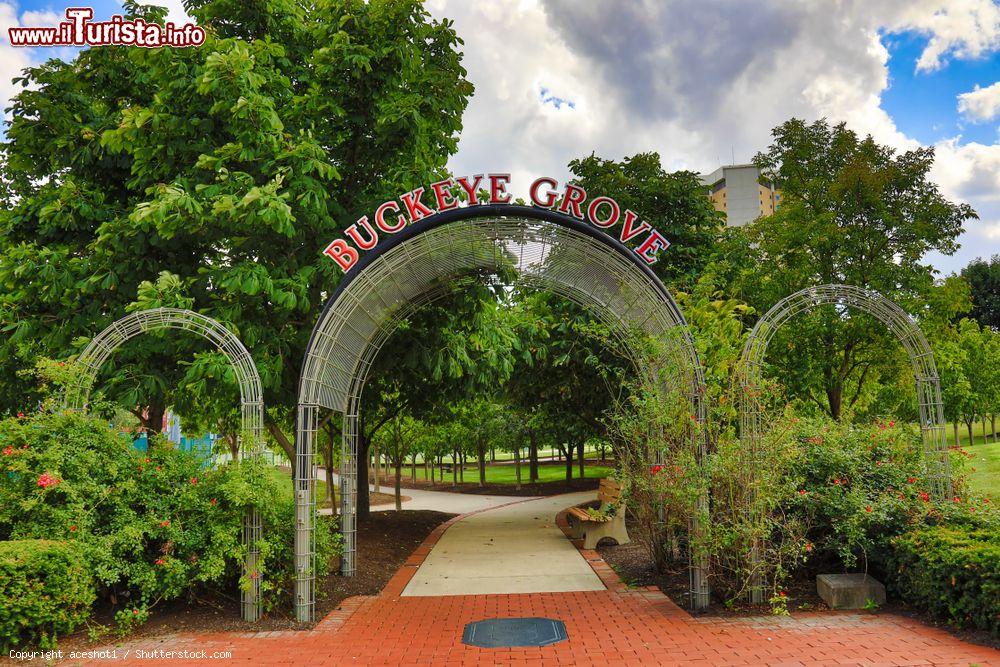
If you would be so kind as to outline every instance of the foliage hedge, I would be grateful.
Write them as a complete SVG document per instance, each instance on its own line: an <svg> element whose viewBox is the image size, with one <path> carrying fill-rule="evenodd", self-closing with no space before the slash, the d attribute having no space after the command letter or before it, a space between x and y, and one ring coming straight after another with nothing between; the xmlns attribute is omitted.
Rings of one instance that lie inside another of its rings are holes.
<svg viewBox="0 0 1000 667"><path fill-rule="evenodd" d="M98 598L117 608L116 618L125 628L147 618L149 608L162 601L179 598L206 586L228 589L233 597L250 582L240 579L244 552L241 542L243 516L248 505L258 506L264 526L259 572L268 609L286 598L293 576L294 500L291 485L250 463L228 464L212 470L190 453L177 450L169 443L155 440L147 454L135 449L127 436L116 433L101 419L77 414L41 414L31 418L0 421L0 540L44 539L71 540L78 544L94 577ZM320 519L317 532L317 561L322 575L339 545L330 517Z"/></svg>
<svg viewBox="0 0 1000 667"><path fill-rule="evenodd" d="M965 526L940 525L921 528L893 538L888 558L889 587L905 601L928 611L934 616L961 628L973 627L989 631L994 636L1000 636L1000 530L995 527L972 528Z"/></svg>
<svg viewBox="0 0 1000 667"><path fill-rule="evenodd" d="M51 648L59 635L71 632L88 617L95 595L92 577L78 542L61 542L49 540L18 540L0 543L0 651L5 653L13 647L26 644L44 649Z"/></svg>

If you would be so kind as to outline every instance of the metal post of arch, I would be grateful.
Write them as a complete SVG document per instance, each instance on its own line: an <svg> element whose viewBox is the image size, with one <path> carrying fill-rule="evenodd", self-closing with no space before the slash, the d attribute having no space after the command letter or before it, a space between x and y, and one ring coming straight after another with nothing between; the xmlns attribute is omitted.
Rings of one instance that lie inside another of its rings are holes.
<svg viewBox="0 0 1000 667"><path fill-rule="evenodd" d="M138 334L165 329L175 329L192 332L210 341L227 357L237 378L241 397L241 431L238 435L241 457L246 458L260 458L263 439L263 404L260 378L252 357L238 338L216 320L192 311L172 308L160 308L135 312L114 322L91 340L76 362L83 370L66 391L64 404L67 409L82 411L86 409L90 391L102 366L121 345ZM258 575L259 543L262 536L262 527L258 509L248 510L245 518L242 539L247 554L243 572L249 586L241 589L241 609L243 620L256 621L261 617L260 579Z"/></svg>
<svg viewBox="0 0 1000 667"><path fill-rule="evenodd" d="M779 301L759 320L746 341L739 368L741 415L741 437L753 465L763 431L761 403L756 399L763 376L763 368L768 345L778 329L788 320L797 315L827 305L855 308L871 315L884 324L902 344L908 354L915 378L921 430L924 465L934 493L940 498L950 496L951 488L946 430L939 378L931 348L917 323L898 305L880 294L854 286L830 284L803 289ZM759 584L752 587L751 597L754 602L763 602L763 590Z"/></svg>
<svg viewBox="0 0 1000 667"><path fill-rule="evenodd" d="M341 506L340 518L345 547L341 573L353 576L356 566L357 449L361 398L371 364L400 321L420 307L460 288L464 280L481 280L484 275L514 276L518 287L547 290L583 306L612 327L624 342L636 331L673 342L670 352L675 357L695 415L703 423L706 415L703 372L683 315L662 283L634 253L604 233L567 216L540 208L511 205L479 205L439 213L411 225L370 252L346 275L326 305L314 329L305 356L299 388L295 488L297 505L295 563L297 578L294 604L298 621L312 620L314 609L314 482L313 445L319 407L342 413L343 429L340 474ZM707 558L693 552L691 567L692 606L699 609L708 606ZM690 528L696 535L700 529L697 519ZM704 454L705 442L698 441L699 453Z"/></svg>

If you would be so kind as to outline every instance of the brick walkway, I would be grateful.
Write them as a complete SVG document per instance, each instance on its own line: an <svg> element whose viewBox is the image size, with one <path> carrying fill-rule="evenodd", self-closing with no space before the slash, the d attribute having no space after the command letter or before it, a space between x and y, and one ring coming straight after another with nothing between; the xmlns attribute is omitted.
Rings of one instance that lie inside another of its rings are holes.
<svg viewBox="0 0 1000 667"><path fill-rule="evenodd" d="M609 590L581 592L427 597L400 597L401 592L439 537L458 517L438 528L395 575L380 596L351 598L311 631L244 634L203 634L168 636L156 641L145 640L120 648L143 651L231 651L230 661L259 665L702 665L716 667L733 665L1000 665L1000 652L963 642L947 633L892 614L822 613L798 614L790 618L693 618L655 589L628 590L595 551L581 551ZM489 617L541 616L564 620L570 639L548 647L524 649L481 649L460 644L464 624ZM169 665L220 664L220 660L170 660Z"/></svg>

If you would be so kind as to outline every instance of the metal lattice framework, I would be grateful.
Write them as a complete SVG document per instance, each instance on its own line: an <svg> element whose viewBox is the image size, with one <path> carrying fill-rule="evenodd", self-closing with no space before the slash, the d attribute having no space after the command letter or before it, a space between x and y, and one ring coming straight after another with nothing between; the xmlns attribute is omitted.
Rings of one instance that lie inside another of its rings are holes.
<svg viewBox="0 0 1000 667"><path fill-rule="evenodd" d="M319 407L343 414L340 476L341 528L344 538L342 574L349 576L356 572L356 521L359 411L364 384L376 355L402 320L424 305L455 291L468 281L481 281L490 276L513 276L515 286L550 291L587 308L616 331L623 342L636 330L659 339L676 341L669 352L692 400L694 412L703 423L705 418L703 373L686 322L670 294L647 265L617 240L570 217L544 209L512 205L481 205L442 212L413 224L369 253L347 274L328 301L314 329L305 356L299 387L295 469L296 517L295 550L296 584L294 604L299 621L311 620L314 614L315 526L314 482L316 474L313 455ZM692 605L700 609L708 605L707 563L698 556L691 566Z"/></svg>
<svg viewBox="0 0 1000 667"><path fill-rule="evenodd" d="M919 410L924 464L933 489L939 498L950 496L951 490L946 430L939 378L932 351L922 331L914 320L898 305L880 294L854 286L830 284L803 289L779 301L758 321L746 341L739 368L741 407L741 437L751 466L760 464L756 456L764 429L761 404L759 400L766 354L770 341L783 324L797 315L827 305L857 309L871 315L883 323L902 344L908 354L914 373ZM763 593L759 584L750 589L753 602L761 602Z"/></svg>
<svg viewBox="0 0 1000 667"><path fill-rule="evenodd" d="M92 340L76 361L83 370L67 388L65 399L66 409L85 411L91 389L101 368L120 346L132 338L147 332L168 329L176 329L194 333L211 342L227 357L237 378L241 399L241 431L238 435L241 455L245 458L257 458L261 455L263 420L263 404L260 378L252 357L237 337L217 321L193 311L169 308L160 308L135 312L112 323ZM249 586L241 589L241 607L243 619L251 621L259 620L261 613L260 579L257 573L259 554L259 542L262 536L261 520L257 509L250 509L244 519L243 544L246 550L244 574Z"/></svg>

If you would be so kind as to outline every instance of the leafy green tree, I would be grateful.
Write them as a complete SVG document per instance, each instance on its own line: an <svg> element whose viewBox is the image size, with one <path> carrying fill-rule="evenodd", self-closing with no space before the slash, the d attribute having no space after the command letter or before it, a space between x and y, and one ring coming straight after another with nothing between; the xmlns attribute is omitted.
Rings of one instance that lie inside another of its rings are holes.
<svg viewBox="0 0 1000 667"><path fill-rule="evenodd" d="M972 309L970 316L984 326L989 326L1000 330L1000 255L993 255L989 262L980 257L974 260L962 270L961 275L968 282L972 292Z"/></svg>
<svg viewBox="0 0 1000 667"><path fill-rule="evenodd" d="M829 283L847 284L878 291L915 314L923 311L934 284L934 269L922 260L930 250L953 253L964 223L977 217L968 205L949 202L927 176L933 162L933 149L921 148L899 154L869 137L860 138L843 124L831 125L825 119L809 124L794 118L774 129L772 146L754 158L764 177L775 182L783 193L780 210L730 234L730 245L742 245L743 266L733 269L742 296L761 313L779 299L805 287ZM886 329L871 317L827 308L797 318L779 333L771 347L775 374L783 379L793 395L837 418L865 395L867 383L895 373L904 359Z"/></svg>
<svg viewBox="0 0 1000 667"><path fill-rule="evenodd" d="M418 0L325 0L305 5L279 0L250 5L233 0L193 0L186 8L208 34L203 47L187 49L100 48L82 50L73 62L51 61L26 71L23 90L15 96L0 158L3 210L0 214L0 317L6 334L0 344L0 394L4 410L21 409L16 397L30 395L31 386L15 373L41 355L62 359L82 349L78 336L92 336L132 305L187 305L230 326L252 353L264 383L268 429L290 457L293 445L283 431L293 414L300 359L317 314L340 278L339 269L319 252L325 242L386 198L443 174L448 155L455 151L462 114L473 89L461 64L460 42L449 22L433 20ZM156 427L164 409L185 392L192 394L189 411L202 403L209 368L221 368L203 344L181 335L135 340L117 358L107 394L144 415L147 426ZM160 21L164 11L127 4L127 14ZM174 294L159 293L157 278L164 270L177 277ZM174 363L199 351L206 354L187 367Z"/></svg>
<svg viewBox="0 0 1000 667"><path fill-rule="evenodd" d="M668 172L662 168L659 154L652 152L637 154L619 161L600 158L594 154L568 163L575 181L592 196L603 195L616 199L622 207L632 209L646 222L663 234L672 245L652 268L668 286L686 288L691 286L710 257L712 247L725 223L722 215L712 206L696 173L687 171Z"/></svg>

